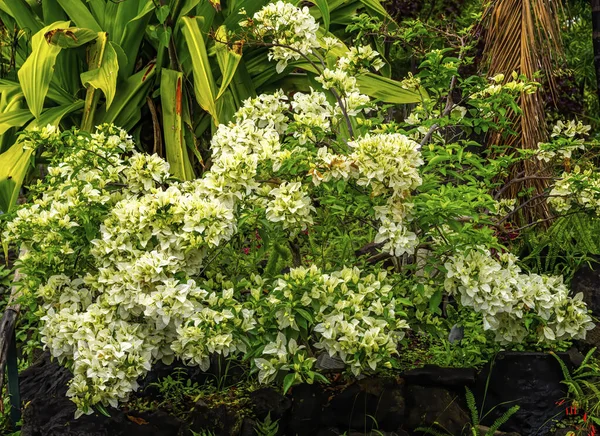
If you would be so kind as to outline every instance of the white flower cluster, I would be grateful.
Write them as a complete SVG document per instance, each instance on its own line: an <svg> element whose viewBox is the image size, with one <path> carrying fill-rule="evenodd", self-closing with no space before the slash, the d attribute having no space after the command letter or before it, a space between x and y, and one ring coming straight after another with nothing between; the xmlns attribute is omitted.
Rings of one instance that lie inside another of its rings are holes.
<svg viewBox="0 0 600 436"><path fill-rule="evenodd" d="M350 74L359 74L368 72L370 67L377 71L385 65L384 61L380 58L380 54L369 45L366 46L351 47L347 54L339 59L337 63L338 67Z"/></svg>
<svg viewBox="0 0 600 436"><path fill-rule="evenodd" d="M577 166L570 172L565 172L555 183L549 195L548 202L558 213L565 213L570 211L574 206L594 213L600 216L600 177L595 169L583 169Z"/></svg>
<svg viewBox="0 0 600 436"><path fill-rule="evenodd" d="M489 79L492 83L479 92L472 94L470 98L483 98L498 94L501 92L506 91L513 94L525 93L526 94L531 94L537 92L537 83L524 80L514 71L511 76L511 80L505 82L505 74L499 74Z"/></svg>
<svg viewBox="0 0 600 436"><path fill-rule="evenodd" d="M280 0L275 3L268 4L253 16L251 20L242 21L241 26L251 26L255 36L262 40L269 41L273 45L270 49L269 58L278 61L276 69L280 74L286 67L289 60L298 60L304 55L310 54L314 48L321 47L316 36L319 26L306 7L301 9L291 4Z"/></svg>
<svg viewBox="0 0 600 436"><path fill-rule="evenodd" d="M402 315L402 305L395 290L387 279L385 272L365 275L357 268L345 268L325 275L314 265L308 268L302 267L293 269L282 278L277 280L274 287L267 297L267 304L261 310L271 310L271 315L264 314L264 319L277 319L277 328L282 331L288 328L299 330L298 321L306 316L314 326L315 348L322 349L332 357L338 357L348 364L353 372L358 375L366 366L374 370L381 364L385 364L397 351L398 342L404 335L404 330L410 327ZM280 369L286 369L291 355L285 355L285 341L279 337L277 341L265 347L264 356L257 361L261 380L271 380ZM254 299L260 300L260 289L253 290ZM296 342L288 342L286 347L297 347ZM277 354L271 350L280 350Z"/></svg>
<svg viewBox="0 0 600 436"><path fill-rule="evenodd" d="M273 198L269 202L266 211L266 216L269 221L276 222L283 222L283 229L292 229L292 233L297 233L298 230L306 230L307 226L314 224L310 212L315 212L315 208L312 206L310 198L304 191L300 182L284 182L277 188L271 190L269 195Z"/></svg>
<svg viewBox="0 0 600 436"><path fill-rule="evenodd" d="M576 122L572 120L565 122L559 120L553 127L550 135L554 142L546 143L542 143L538 144L539 152L537 156L539 159L548 162L558 155L565 159L571 159L573 151L580 150L585 150L584 139L589 133L591 126L585 125L580 121Z"/></svg>
<svg viewBox="0 0 600 436"><path fill-rule="evenodd" d="M483 315L484 329L494 331L500 343L520 342L529 334L526 318L533 316L540 322L536 332L539 342L577 338L585 338L586 332L594 327L581 293L571 298L561 276L549 276L523 273L516 263L516 258L510 254L501 254L498 259L494 258L488 250L472 249L466 254L453 256L445 265L446 272L445 288L448 293L457 297L463 306L470 307Z"/></svg>

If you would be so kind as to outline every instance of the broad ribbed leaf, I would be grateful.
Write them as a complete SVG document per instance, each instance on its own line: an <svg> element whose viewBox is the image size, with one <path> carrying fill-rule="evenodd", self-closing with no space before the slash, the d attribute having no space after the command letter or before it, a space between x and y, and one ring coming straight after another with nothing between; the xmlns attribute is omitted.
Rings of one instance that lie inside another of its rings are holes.
<svg viewBox="0 0 600 436"><path fill-rule="evenodd" d="M9 212L15 204L19 194L20 188L26 175L31 157L34 150L31 148L25 149L21 143L17 142L10 148L0 156L0 210L4 212Z"/></svg>
<svg viewBox="0 0 600 436"><path fill-rule="evenodd" d="M118 88L111 106L105 113L98 115L97 124L106 123L113 123L127 130L140 119L140 111L155 73L156 69L153 62L134 75L130 77L124 82Z"/></svg>
<svg viewBox="0 0 600 436"><path fill-rule="evenodd" d="M44 37L47 32L56 29L69 27L70 22L56 22L44 28L35 34L32 39L32 52L18 72L19 81L29 108L35 117L39 116L42 110L44 102L54 71L54 66L57 56L61 49L60 47L54 45L48 44Z"/></svg>
<svg viewBox="0 0 600 436"><path fill-rule="evenodd" d="M100 32L103 30L98 23L88 8L83 0L57 0L58 2L69 17L78 27L91 29L96 32Z"/></svg>
<svg viewBox="0 0 600 436"><path fill-rule="evenodd" d="M41 128L47 126L48 124L58 126L64 116L72 112L75 112L83 108L84 104L84 100L78 100L71 104L63 105L44 110L38 119L34 120L26 126L26 130L30 130L34 128Z"/></svg>
<svg viewBox="0 0 600 436"><path fill-rule="evenodd" d="M90 86L96 89L102 90L106 98L106 104L107 110L111 106L116 90L117 81L119 66L117 54L115 49L110 41L108 44L105 44L101 61L99 63L100 67L83 73L81 75L81 80L84 86Z"/></svg>
<svg viewBox="0 0 600 436"><path fill-rule="evenodd" d="M357 76L357 83L362 93L367 95L382 102L389 103L399 104L418 103L429 97L423 88L416 90L403 89L400 82L370 73Z"/></svg>
<svg viewBox="0 0 600 436"><path fill-rule="evenodd" d="M215 49L217 59L222 75L222 80L220 88L216 97L217 101L225 91L231 82L234 76L242 56L241 53L241 46L237 45L234 45L230 48L227 43L227 32L224 26L220 26L216 33Z"/></svg>
<svg viewBox="0 0 600 436"><path fill-rule="evenodd" d="M161 103L163 119L163 129L166 157L170 165L171 173L176 177L182 180L192 180L194 176L185 141L184 136L182 117L183 95L183 73L169 69L163 68L161 75L160 94L161 92Z"/></svg>
<svg viewBox="0 0 600 436"><path fill-rule="evenodd" d="M29 6L24 0L0 0L0 8L14 18L19 28L29 30L32 34L38 32L42 27L41 23Z"/></svg>
<svg viewBox="0 0 600 436"><path fill-rule="evenodd" d="M194 90L197 102L202 108L211 114L216 125L219 124L217 109L215 104L216 90L216 86L213 78L203 37L200 31L198 18L182 17L182 32L186 41L191 56L194 85Z"/></svg>
<svg viewBox="0 0 600 436"><path fill-rule="evenodd" d="M0 113L0 135L4 134L7 130L13 127L20 127L24 125L33 118L33 114L27 109L18 109L20 110L9 111L11 112Z"/></svg>
<svg viewBox="0 0 600 436"><path fill-rule="evenodd" d="M326 32L327 31L329 30L330 20L330 12L328 2L328 0L312 0L312 1L318 8L321 14L321 17L323 21L323 26Z"/></svg>
<svg viewBox="0 0 600 436"><path fill-rule="evenodd" d="M74 27L71 27L67 29L56 29L49 32L45 36L46 40L51 44L56 45L62 48L69 48L81 46L97 38L97 32L90 29Z"/></svg>

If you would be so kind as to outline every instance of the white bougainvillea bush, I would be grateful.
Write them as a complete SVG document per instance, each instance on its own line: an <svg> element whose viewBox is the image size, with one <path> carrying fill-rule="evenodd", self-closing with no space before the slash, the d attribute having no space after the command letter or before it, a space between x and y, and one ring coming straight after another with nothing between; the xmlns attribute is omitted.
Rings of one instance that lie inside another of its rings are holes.
<svg viewBox="0 0 600 436"><path fill-rule="evenodd" d="M317 25L307 12L280 1L266 7L245 24L249 33L273 45L271 55L279 70L302 58L315 63L317 89L289 94L277 92L246 100L229 124L220 124L212 140L208 170L197 180L182 182L170 178L168 164L160 157L137 152L130 136L115 126L102 125L91 135L77 130L61 132L49 127L22 138L23 146L42 147L53 156L45 178L30 188L32 201L20 207L4 229L3 242L20 246L21 295L38 306L42 341L51 354L75 374L68 391L80 413L91 413L93 405L116 405L127 398L155 362L179 360L208 369L212 355L244 360L262 383L281 382L287 390L293 383L325 380L314 367L319 352L341 359L353 374L393 367L398 345L407 329L435 323L444 291L464 307L482 314L484 328L493 332L503 344L528 338L541 342L583 337L593 325L580 296L570 297L560 278L522 272L515 257L503 251L486 218L496 204L483 184L448 183L433 167L440 146L449 149L438 137L422 149L420 143L435 115L421 107L403 126L384 122L379 106L360 91L355 76L382 66L378 53L369 47L353 48L340 57L330 51L343 45L333 37L317 38ZM493 102L513 101L525 85L484 93L489 86L484 78L473 98L471 116L460 106L449 117L482 116ZM478 164L476 168L483 172L494 166ZM414 77L405 86L419 85ZM465 159L485 159L469 154Z"/></svg>

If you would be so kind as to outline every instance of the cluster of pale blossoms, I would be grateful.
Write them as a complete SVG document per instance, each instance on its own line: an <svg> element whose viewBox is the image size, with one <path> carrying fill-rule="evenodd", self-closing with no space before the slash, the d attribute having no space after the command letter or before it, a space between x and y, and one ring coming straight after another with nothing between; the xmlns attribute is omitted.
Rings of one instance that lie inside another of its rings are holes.
<svg viewBox="0 0 600 436"><path fill-rule="evenodd" d="M346 268L326 274L314 265L308 268L302 267L295 268L273 283L266 297L260 295L266 285L261 278L255 277L257 287L252 290L250 302L255 304L256 313L263 313L257 322L265 328L274 328L264 323L274 319L279 332L288 328L299 331L298 319L313 325L313 346L326 352L332 357L337 357L349 365L354 374L359 374L366 366L374 370L381 365L388 366L391 357L397 353L398 341L404 336L404 332L409 326L404 317L402 304L384 271L366 275L357 268ZM277 340L266 347L257 363L260 381L272 381L280 370L289 368L293 355L285 354L286 341L278 336ZM286 347L297 347L296 341L288 341ZM266 304L261 305L262 298L266 299ZM301 312L301 318L296 315Z"/></svg>
<svg viewBox="0 0 600 436"><path fill-rule="evenodd" d="M590 212L600 215L600 177L595 169L583 169L577 166L570 172L565 172L555 183L549 195L548 202L557 212L562 213L569 212L574 206Z"/></svg>
<svg viewBox="0 0 600 436"><path fill-rule="evenodd" d="M537 155L538 159L548 162L558 155L565 159L570 159L574 151L579 150L585 150L584 139L589 133L591 126L585 125L580 121L576 122L572 120L565 122L559 120L553 127L550 137L552 138L553 142L547 143L542 143L538 144L539 151Z"/></svg>
<svg viewBox="0 0 600 436"><path fill-rule="evenodd" d="M250 27L256 37L273 45L269 54L269 58L278 61L276 70L279 74L284 70L290 60L299 60L303 55L312 53L313 49L321 47L316 37L319 25L306 7L300 9L290 3L280 1L266 5L251 18L239 24L244 27Z"/></svg>
<svg viewBox="0 0 600 436"><path fill-rule="evenodd" d="M529 94L535 93L537 90L537 84L534 82L528 82L520 78L516 72L513 72L509 81L505 81L505 74L498 74L490 79L491 83L482 90L476 93L472 94L470 98L481 98L498 94L504 91L508 91L509 93L516 94L522 93Z"/></svg>
<svg viewBox="0 0 600 436"><path fill-rule="evenodd" d="M495 331L496 339L499 343L521 342L529 333L526 321L527 316L534 316L542 322L536 332L540 342L577 338L585 338L586 332L594 327L581 293L571 298L561 276L551 276L523 273L516 263L516 258L508 253L501 254L496 260L488 250L473 249L467 253L453 256L445 265L447 271L444 285L447 292L457 297L463 306L472 308L483 315L484 329Z"/></svg>

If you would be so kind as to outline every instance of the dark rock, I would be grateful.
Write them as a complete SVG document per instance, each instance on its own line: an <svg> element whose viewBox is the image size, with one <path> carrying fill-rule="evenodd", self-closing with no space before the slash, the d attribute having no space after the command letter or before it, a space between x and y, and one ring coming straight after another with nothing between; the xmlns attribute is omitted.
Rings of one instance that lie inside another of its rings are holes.
<svg viewBox="0 0 600 436"><path fill-rule="evenodd" d="M576 293L583 292L584 300L587 303L588 307L596 317L600 316L600 264L594 263L591 268L587 263L584 263L582 267L577 270L573 277L571 284L572 292Z"/></svg>
<svg viewBox="0 0 600 436"><path fill-rule="evenodd" d="M243 418L238 409L231 408L226 405L222 404L215 407L210 407L201 400L196 403L195 408L190 417L191 421L190 428L198 433L204 430L209 430L220 436L238 436L242 428Z"/></svg>
<svg viewBox="0 0 600 436"><path fill-rule="evenodd" d="M407 386L406 397L408 411L406 425L412 430L421 427L430 427L437 423L443 428L453 435L461 435L463 429L469 422L469 416L459 404L457 395L453 395L447 390L442 388L416 385Z"/></svg>
<svg viewBox="0 0 600 436"><path fill-rule="evenodd" d="M494 436L521 436L519 433L513 432L508 433L500 431L496 431L495 433L494 431ZM481 436L486 436L487 432L491 429L489 427L481 426L477 426L477 429L480 435Z"/></svg>
<svg viewBox="0 0 600 436"><path fill-rule="evenodd" d="M256 436L256 432L255 428L257 423L253 420L249 418L244 418L242 424L239 436Z"/></svg>
<svg viewBox="0 0 600 436"><path fill-rule="evenodd" d="M317 385L300 384L294 387L291 392L292 407L286 428L279 428L284 432L281 434L301 436L313 436L321 428L320 421L321 414L326 401L326 397L321 387Z"/></svg>
<svg viewBox="0 0 600 436"><path fill-rule="evenodd" d="M427 365L423 367L407 371L403 375L407 384L414 385L440 387L440 386L458 389L460 393L464 393L464 387L469 386L474 384L476 380L476 370L471 368L444 368L433 365Z"/></svg>
<svg viewBox="0 0 600 436"><path fill-rule="evenodd" d="M21 399L26 405L23 415L23 426L21 432L21 436L172 436L179 436L184 434L186 427L183 422L161 411L146 413L125 412L120 410L109 408L110 418L99 414L86 415L74 420L75 406L66 396L67 384L72 377L69 371L50 360L47 354L36 363L21 373L20 378Z"/></svg>
<svg viewBox="0 0 600 436"><path fill-rule="evenodd" d="M464 337L464 327L457 324L453 325L449 333L448 338L448 342L453 343L462 340Z"/></svg>
<svg viewBox="0 0 600 436"><path fill-rule="evenodd" d="M507 423L502 426L502 431L515 431L528 436L546 435L551 425L551 420L561 415L562 409L555 404L566 395L562 382L563 376L560 366L555 357L546 353L528 353L507 352L499 354L493 364L492 372L490 377L490 363L483 369L478 378L475 393L480 413L486 414L491 409L496 406L483 421L483 425L490 425L507 410L514 405L520 405L520 410L509 419ZM561 356L566 363L571 366L568 356L564 352ZM486 403L482 405L483 398Z"/></svg>
<svg viewBox="0 0 600 436"><path fill-rule="evenodd" d="M333 397L323 413L322 420L323 424L332 425L344 430L357 430L368 432L375 428L386 431L394 431L403 424L405 412L404 383L402 379L378 377L367 377L352 384Z"/></svg>
<svg viewBox="0 0 600 436"><path fill-rule="evenodd" d="M292 406L292 401L273 389L269 388L262 388L250 393L250 399L252 404L252 408L255 415L259 420L264 420L269 413L272 420L282 419Z"/></svg>

